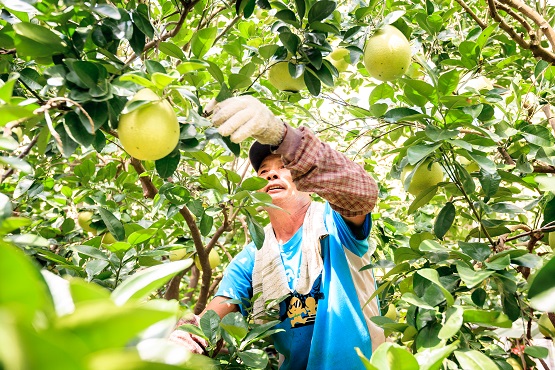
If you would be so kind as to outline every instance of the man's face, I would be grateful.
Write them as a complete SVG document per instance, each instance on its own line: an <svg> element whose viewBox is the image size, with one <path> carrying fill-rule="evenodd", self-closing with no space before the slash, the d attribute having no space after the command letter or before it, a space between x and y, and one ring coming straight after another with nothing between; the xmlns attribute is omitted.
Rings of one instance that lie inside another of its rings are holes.
<svg viewBox="0 0 555 370"><path fill-rule="evenodd" d="M275 204L277 201L287 199L291 197L300 195L292 179L290 171L284 167L282 160L280 155L273 155L273 154L266 157L262 162L259 168L257 175L268 180L268 184L262 189L259 191L265 192L271 196Z"/></svg>

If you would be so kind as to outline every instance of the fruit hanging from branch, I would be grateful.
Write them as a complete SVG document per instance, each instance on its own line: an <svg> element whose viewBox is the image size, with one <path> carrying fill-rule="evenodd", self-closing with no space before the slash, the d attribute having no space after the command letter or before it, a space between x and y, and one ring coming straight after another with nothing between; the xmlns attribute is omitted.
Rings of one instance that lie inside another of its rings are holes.
<svg viewBox="0 0 555 370"><path fill-rule="evenodd" d="M436 162L433 162L430 166L430 162L428 159L418 167L414 173L406 190L411 194L416 196L424 190L436 185L443 180L443 171L440 165ZM402 170L401 179L404 183L407 177L412 171L414 167L409 165Z"/></svg>
<svg viewBox="0 0 555 370"><path fill-rule="evenodd" d="M392 81L402 76L410 65L411 57L411 50L409 42L402 32L395 27L387 24L367 40L364 51L364 63L365 67L371 76L382 81Z"/></svg>
<svg viewBox="0 0 555 370"><path fill-rule="evenodd" d="M296 77L292 77L289 71L288 62L277 62L271 66L268 72L268 79L270 83L277 89L283 91L297 92L301 90L306 88L303 75Z"/></svg>
<svg viewBox="0 0 555 370"><path fill-rule="evenodd" d="M123 147L127 153L136 158L142 160L158 160L170 154L177 146L180 134L180 129L176 114L169 102L160 98L155 92L146 88L137 92L127 104L126 107L130 108L133 103L140 101L149 101L149 103L132 110L127 113L123 113L120 117L118 128L118 136Z"/></svg>

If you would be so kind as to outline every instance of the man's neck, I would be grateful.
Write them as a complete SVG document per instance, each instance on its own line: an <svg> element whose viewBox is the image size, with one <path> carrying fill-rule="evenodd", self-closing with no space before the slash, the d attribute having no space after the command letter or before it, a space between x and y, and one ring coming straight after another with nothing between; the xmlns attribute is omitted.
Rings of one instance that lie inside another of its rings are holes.
<svg viewBox="0 0 555 370"><path fill-rule="evenodd" d="M280 243L284 243L291 239L292 236L297 232L304 222L304 218L311 202L310 200L302 200L304 201L294 204L289 204L288 207L281 206L281 209L268 209L271 224L273 228L276 238Z"/></svg>

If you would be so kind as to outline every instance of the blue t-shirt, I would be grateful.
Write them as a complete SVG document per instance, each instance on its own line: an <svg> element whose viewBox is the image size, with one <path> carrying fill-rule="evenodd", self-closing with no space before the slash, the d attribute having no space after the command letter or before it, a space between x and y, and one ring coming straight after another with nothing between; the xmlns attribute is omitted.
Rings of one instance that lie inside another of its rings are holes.
<svg viewBox="0 0 555 370"><path fill-rule="evenodd" d="M324 214L324 223L329 235L321 240L321 247L324 266L322 274L315 282L310 293L305 296L293 291L287 299L280 303L280 323L276 327L286 330L272 335L277 352L284 356L284 361L280 369L284 370L309 369L360 369L363 365L355 350L357 346L368 359L371 355L372 347L366 318L361 306L357 289L374 289L375 287L362 286L353 280L353 269L349 260L363 256L368 250L368 237L371 225L371 217L367 216L363 226L364 240L356 239L342 217L326 203ZM216 295L241 300L252 298L252 278L256 249L252 242L242 250L231 262L225 272ZM301 249L302 227L290 240L280 247L281 255L288 278L290 288L295 286L302 254ZM245 309L241 305L240 310L245 314Z"/></svg>

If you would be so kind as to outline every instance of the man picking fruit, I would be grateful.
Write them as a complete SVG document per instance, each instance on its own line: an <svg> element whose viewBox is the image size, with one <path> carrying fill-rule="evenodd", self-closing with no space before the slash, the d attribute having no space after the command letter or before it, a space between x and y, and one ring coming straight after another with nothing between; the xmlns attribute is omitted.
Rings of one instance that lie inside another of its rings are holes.
<svg viewBox="0 0 555 370"><path fill-rule="evenodd" d="M243 249L228 266L215 297L205 310L214 310L221 318L230 312L239 311L246 315L246 307L225 302L231 299L248 302L254 295L261 294L252 307L255 319L264 315L265 302L287 296L279 305L281 331L273 335L274 345L280 356L280 369L360 369L362 364L354 348L359 348L366 357L370 357L373 350L384 341L383 331L369 320L379 314L377 299L369 300L376 287L371 269L358 270L370 262L368 239L371 226L370 212L376 204L378 190L374 180L363 168L321 141L306 126L296 129L282 122L263 104L251 95L226 99L214 107L212 121L220 133L238 143L250 137L256 139L249 152L249 159L258 176L268 180L268 184L261 190L269 194L275 207L267 208L270 223L265 229L264 245L258 251L253 242ZM191 340L186 332L175 330L171 339L184 345L194 352L203 353L200 341ZM315 193L327 201L323 203L312 201L310 193Z"/></svg>

